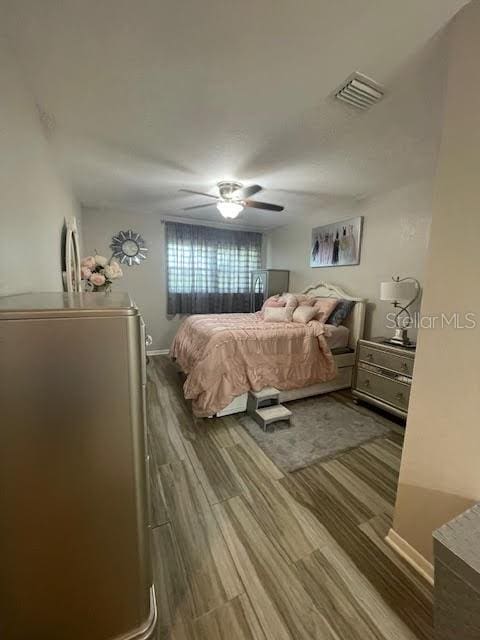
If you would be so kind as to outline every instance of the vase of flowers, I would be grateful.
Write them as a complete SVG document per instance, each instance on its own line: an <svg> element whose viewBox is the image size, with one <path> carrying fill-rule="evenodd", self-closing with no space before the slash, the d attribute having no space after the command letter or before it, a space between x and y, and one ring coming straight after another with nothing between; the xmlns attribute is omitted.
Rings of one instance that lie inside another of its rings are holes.
<svg viewBox="0 0 480 640"><path fill-rule="evenodd" d="M106 257L96 254L97 255L84 257L81 262L81 272L82 278L86 283L85 287L86 291L99 292L103 292L107 293L111 288L113 281L123 276L122 270L118 262L112 259L108 260Z"/></svg>

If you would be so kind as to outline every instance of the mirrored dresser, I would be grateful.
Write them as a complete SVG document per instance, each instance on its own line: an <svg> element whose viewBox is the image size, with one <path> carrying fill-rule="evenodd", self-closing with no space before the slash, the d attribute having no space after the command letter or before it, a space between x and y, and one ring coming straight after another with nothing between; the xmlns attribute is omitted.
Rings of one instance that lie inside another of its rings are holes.
<svg viewBox="0 0 480 640"><path fill-rule="evenodd" d="M408 409L415 357L415 349L402 347L385 342L385 338L374 338L369 340L361 339L358 344L355 372L352 391L355 398L370 403L399 417L406 418Z"/></svg>

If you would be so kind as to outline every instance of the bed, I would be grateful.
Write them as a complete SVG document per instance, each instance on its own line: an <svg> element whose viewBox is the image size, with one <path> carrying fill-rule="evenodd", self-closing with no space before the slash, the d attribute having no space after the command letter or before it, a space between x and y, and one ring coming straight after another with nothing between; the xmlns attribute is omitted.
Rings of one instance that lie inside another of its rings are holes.
<svg viewBox="0 0 480 640"><path fill-rule="evenodd" d="M281 402L350 387L357 342L364 334L366 300L352 296L334 285L322 282L300 292L311 296L332 297L354 300L356 304L343 326L333 328L318 322L304 324L293 322L283 324L266 322L257 314L192 315L183 323L174 339L170 354L187 376L184 386L184 396L192 401L192 410L196 416L203 417L215 415L220 416L245 411L249 389L257 390L273 386L281 390Z"/></svg>

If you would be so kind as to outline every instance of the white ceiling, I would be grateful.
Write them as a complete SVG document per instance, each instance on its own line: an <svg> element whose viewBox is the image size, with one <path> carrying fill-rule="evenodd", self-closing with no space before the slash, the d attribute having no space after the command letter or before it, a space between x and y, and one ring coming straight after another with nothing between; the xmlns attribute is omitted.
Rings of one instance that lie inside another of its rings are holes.
<svg viewBox="0 0 480 640"><path fill-rule="evenodd" d="M457 0L130 0L12 0L6 24L38 104L47 115L53 149L79 200L87 206L107 206L207 220L221 220L215 207L186 213L182 207L206 203L203 198L177 193L180 187L213 192L217 180L229 178L266 187L257 198L285 205L286 212L278 214L248 209L238 223L267 228L349 203L430 174L434 163L442 96L444 37L432 38L467 1ZM355 69L386 85L387 98L367 113L358 113L328 98L333 90Z"/></svg>

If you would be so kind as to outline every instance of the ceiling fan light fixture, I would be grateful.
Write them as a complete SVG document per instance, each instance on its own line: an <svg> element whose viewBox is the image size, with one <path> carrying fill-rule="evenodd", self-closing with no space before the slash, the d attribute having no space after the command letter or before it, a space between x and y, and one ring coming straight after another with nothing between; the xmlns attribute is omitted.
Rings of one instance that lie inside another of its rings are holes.
<svg viewBox="0 0 480 640"><path fill-rule="evenodd" d="M237 217L245 207L240 202L224 201L219 201L216 205L218 210L224 218L228 218L233 219Z"/></svg>
<svg viewBox="0 0 480 640"><path fill-rule="evenodd" d="M261 186L254 184L245 188L241 183L222 181L217 184L219 195L217 196L212 194L189 189L179 189L179 191L195 195L203 196L214 200L218 210L224 218L234 219L242 212L245 207L262 210L280 212L284 210L283 206L266 202L252 200L251 196L263 190ZM200 204L183 208L184 210L201 209L214 204L212 201L205 204Z"/></svg>

